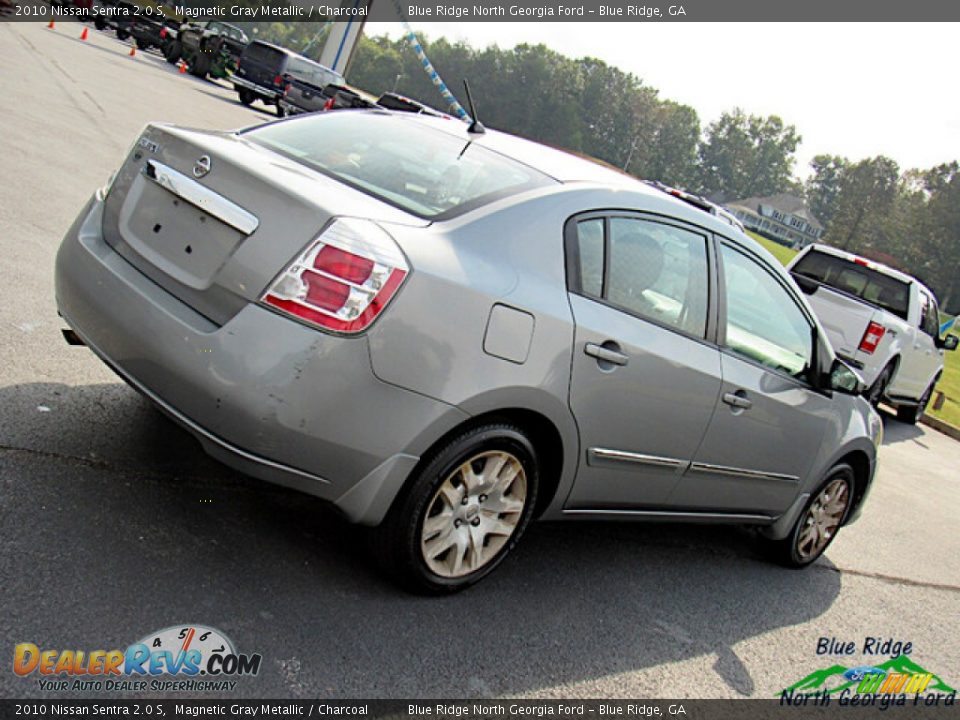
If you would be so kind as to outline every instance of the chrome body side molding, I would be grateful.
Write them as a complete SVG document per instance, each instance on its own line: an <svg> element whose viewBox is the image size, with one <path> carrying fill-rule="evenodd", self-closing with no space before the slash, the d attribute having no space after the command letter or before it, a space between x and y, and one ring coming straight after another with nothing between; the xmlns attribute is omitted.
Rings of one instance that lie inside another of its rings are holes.
<svg viewBox="0 0 960 720"><path fill-rule="evenodd" d="M690 465L689 472L708 473L741 477L751 479L780 481L779 482L799 483L800 478L796 476L784 474L759 471L755 470L703 463L694 462Z"/></svg>
<svg viewBox="0 0 960 720"><path fill-rule="evenodd" d="M689 462L678 459L605 448L590 448L587 452L587 461L589 465L607 464L609 462L635 464L659 467L673 468L683 471L689 466Z"/></svg>

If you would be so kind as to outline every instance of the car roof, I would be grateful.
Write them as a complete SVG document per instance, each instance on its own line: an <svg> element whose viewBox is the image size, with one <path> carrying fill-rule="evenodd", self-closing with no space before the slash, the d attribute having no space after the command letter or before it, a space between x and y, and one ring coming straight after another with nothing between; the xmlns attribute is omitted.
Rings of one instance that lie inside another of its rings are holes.
<svg viewBox="0 0 960 720"><path fill-rule="evenodd" d="M257 39L252 41L249 45L259 45L268 47L289 56L297 56L309 60L309 58L306 58L285 47L262 40Z"/></svg>

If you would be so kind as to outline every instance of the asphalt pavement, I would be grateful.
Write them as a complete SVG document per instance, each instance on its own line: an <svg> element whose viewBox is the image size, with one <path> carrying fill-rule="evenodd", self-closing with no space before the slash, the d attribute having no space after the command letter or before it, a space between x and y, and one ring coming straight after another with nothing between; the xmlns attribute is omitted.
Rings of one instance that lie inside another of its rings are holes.
<svg viewBox="0 0 960 720"><path fill-rule="evenodd" d="M53 297L53 260L60 238L93 190L104 183L146 121L159 120L223 130L264 122L272 113L241 106L229 86L181 75L157 55L141 52L130 58L129 45L91 29L88 41L79 41L80 25L59 23L52 31L41 24L0 24L0 345L0 697L44 696L34 677L19 678L10 671L14 644L29 641L45 648L121 649L155 629L198 622L224 631L242 652L263 654L261 673L239 681L233 697L768 697L811 672L836 662L877 662L877 658L836 659L815 654L821 636L862 644L867 636L911 641L913 660L955 687L960 686L960 650L955 623L960 614L960 545L955 514L960 492L960 444L928 428L907 426L887 417L880 472L860 522L844 530L826 556L805 572L769 565L749 532L736 528L640 524L535 524L503 567L473 590L436 600L405 595L383 580L368 562L361 535L312 498L248 479L204 456L195 441L122 383L88 351L63 343Z"/></svg>

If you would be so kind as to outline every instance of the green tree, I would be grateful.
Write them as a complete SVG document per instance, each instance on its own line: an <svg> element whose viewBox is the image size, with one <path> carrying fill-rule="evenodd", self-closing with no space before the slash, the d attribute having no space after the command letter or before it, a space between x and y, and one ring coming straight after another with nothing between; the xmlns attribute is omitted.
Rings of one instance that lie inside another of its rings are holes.
<svg viewBox="0 0 960 720"><path fill-rule="evenodd" d="M785 124L778 116L773 115L766 117L749 115L739 108L725 114L708 126L699 148L700 187L703 192L720 195L727 199L763 196L798 189L793 176L794 154L801 139L794 126Z"/></svg>
<svg viewBox="0 0 960 720"><path fill-rule="evenodd" d="M850 164L845 157L822 154L814 157L810 164L813 172L805 184L804 190L808 206L815 217L828 229L835 211L841 188L841 178Z"/></svg>

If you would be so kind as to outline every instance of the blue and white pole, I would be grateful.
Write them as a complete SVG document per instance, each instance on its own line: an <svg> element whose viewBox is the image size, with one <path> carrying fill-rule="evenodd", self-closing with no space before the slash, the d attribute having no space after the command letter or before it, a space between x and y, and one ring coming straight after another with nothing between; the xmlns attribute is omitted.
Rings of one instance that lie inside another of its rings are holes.
<svg viewBox="0 0 960 720"><path fill-rule="evenodd" d="M395 0L394 3L405 32L406 39L422 64L423 69L436 87L447 104L449 111L454 115L465 122L472 123L472 119L448 88L426 55L415 33L407 21L399 1Z"/></svg>

